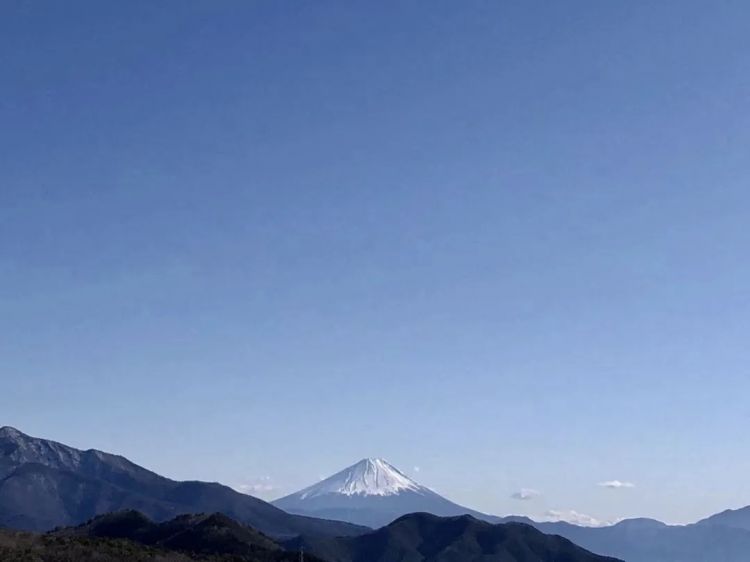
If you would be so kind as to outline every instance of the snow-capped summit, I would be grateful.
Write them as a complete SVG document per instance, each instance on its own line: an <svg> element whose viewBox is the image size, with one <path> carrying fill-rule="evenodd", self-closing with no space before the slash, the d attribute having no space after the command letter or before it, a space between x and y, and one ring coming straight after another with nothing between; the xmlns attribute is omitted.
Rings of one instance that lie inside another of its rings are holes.
<svg viewBox="0 0 750 562"><path fill-rule="evenodd" d="M359 495L366 496L389 496L408 490L421 494L429 490L420 485L383 459L379 458L366 458L326 479L297 493L300 499L307 499L328 494L341 494L347 496Z"/></svg>
<svg viewBox="0 0 750 562"><path fill-rule="evenodd" d="M319 482L288 496L279 499L272 503L278 507L292 513L331 519L337 519L375 527L384 525L405 514L416 512L427 512L443 516L470 514L476 516L483 515L449 501L428 488L418 483L385 460L378 458L367 458Z"/></svg>

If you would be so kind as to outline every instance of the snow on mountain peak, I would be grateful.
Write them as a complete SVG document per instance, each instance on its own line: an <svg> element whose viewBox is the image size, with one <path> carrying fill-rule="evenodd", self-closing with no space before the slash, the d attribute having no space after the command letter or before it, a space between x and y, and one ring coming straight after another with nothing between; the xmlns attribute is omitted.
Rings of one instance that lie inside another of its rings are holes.
<svg viewBox="0 0 750 562"><path fill-rule="evenodd" d="M423 494L428 490L407 476L383 459L377 458L366 458L330 477L299 492L297 496L301 499L307 499L328 494L338 494L348 496L360 495L365 496L384 496L395 495L407 490Z"/></svg>

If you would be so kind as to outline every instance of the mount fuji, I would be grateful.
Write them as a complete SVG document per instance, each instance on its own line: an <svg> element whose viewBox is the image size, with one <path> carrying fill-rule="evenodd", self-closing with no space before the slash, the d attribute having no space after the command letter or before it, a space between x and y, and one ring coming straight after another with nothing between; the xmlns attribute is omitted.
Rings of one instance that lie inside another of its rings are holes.
<svg viewBox="0 0 750 562"><path fill-rule="evenodd" d="M480 513L454 503L415 481L383 459L377 458L367 458L311 486L272 502L277 507L291 513L339 520L377 528L385 525L406 514L420 512L441 516L471 515L477 518L492 522L499 522L498 518Z"/></svg>

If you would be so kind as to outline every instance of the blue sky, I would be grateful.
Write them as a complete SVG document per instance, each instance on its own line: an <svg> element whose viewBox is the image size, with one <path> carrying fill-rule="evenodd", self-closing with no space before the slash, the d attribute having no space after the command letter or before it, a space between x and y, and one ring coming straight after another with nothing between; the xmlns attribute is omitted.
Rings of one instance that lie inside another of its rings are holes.
<svg viewBox="0 0 750 562"><path fill-rule="evenodd" d="M9 2L0 9L0 423L75 445L115 451L169 476L260 487L265 498L288 493L366 456L382 456L452 499L488 512L542 515L548 510L573 510L604 520L633 515L687 522L722 509L750 504L749 368L750 58L747 2L369 2L351 1ZM523 487L542 492L526 502L510 498ZM615 490L597 485L614 479L636 485Z"/></svg>

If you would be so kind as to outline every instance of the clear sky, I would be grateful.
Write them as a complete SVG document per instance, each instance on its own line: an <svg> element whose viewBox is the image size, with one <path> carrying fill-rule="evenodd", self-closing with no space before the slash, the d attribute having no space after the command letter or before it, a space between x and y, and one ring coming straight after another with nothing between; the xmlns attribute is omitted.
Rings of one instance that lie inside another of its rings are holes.
<svg viewBox="0 0 750 562"><path fill-rule="evenodd" d="M0 10L0 423L77 446L112 450L170 477L214 480L255 489L266 499L291 492L366 456L381 456L457 502L495 514L575 510L602 520L645 515L679 523L750 503L750 46L747 1L276 1L3 1ZM524 487L542 494L525 501L510 498ZM614 479L635 485L616 489L597 485Z"/></svg>

